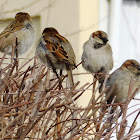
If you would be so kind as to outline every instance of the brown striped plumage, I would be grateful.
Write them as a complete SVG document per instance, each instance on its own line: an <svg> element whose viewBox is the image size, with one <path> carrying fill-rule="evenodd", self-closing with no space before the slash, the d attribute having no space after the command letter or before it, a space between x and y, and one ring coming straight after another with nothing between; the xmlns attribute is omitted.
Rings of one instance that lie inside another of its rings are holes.
<svg viewBox="0 0 140 140"><path fill-rule="evenodd" d="M42 34L42 36L39 41L39 43L37 47L36 52L38 55L41 61L49 67L50 67L54 69L64 70L65 69L71 73L72 69L74 69L76 66L75 58L75 54L72 47L70 43L65 37L61 36L55 28L49 27L51 28L45 28ZM71 76L72 78L72 75Z"/></svg>
<svg viewBox="0 0 140 140"><path fill-rule="evenodd" d="M68 69L72 69L76 66L75 59L75 55L71 45L68 40L59 34L57 30L51 27L52 28L47 28L43 30L42 37L40 39L39 44L37 48L37 53L39 54L39 58L49 67L52 67L50 63L44 59L46 59L46 55L45 57L46 54L48 58L49 56L53 64L55 69L61 69L59 70L65 69L70 70Z"/></svg>
<svg viewBox="0 0 140 140"><path fill-rule="evenodd" d="M0 51L4 52L7 47L10 47L9 52L7 53L11 54L12 50L13 41L15 36L16 36L18 45L18 50L19 54L21 54L27 51L33 43L35 39L35 32L32 24L30 15L27 13L20 12L16 14L15 19L12 23L7 26L1 34L0 32L0 43L1 41Z"/></svg>

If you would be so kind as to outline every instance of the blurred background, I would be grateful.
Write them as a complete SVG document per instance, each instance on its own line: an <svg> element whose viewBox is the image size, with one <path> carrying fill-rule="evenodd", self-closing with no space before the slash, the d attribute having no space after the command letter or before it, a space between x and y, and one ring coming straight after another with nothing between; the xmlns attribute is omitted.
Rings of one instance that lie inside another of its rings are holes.
<svg viewBox="0 0 140 140"><path fill-rule="evenodd" d="M83 43L88 40L91 33L97 30L102 30L107 32L109 36L109 42L112 47L113 51L114 62L114 66L113 71L117 68L127 59L135 59L140 62L140 38L139 40L140 32L140 27L139 29L140 21L140 0L29 0L0 0L0 32L11 22L13 21L16 13L21 11L29 13L32 16L34 25L36 30L36 41L31 49L25 54L20 57L25 58L21 61L25 61L35 55L36 44L44 28L49 27L55 27L59 31L61 35L65 36L71 43L76 54L76 60L77 64L81 62L81 57L83 49ZM91 74L85 74L83 75L75 76L75 82L80 81L82 85L88 82L92 82L93 78ZM130 106L135 106L128 110L128 114L132 113L135 109L140 110L140 101L136 100L131 102ZM90 91L80 99L79 105L86 105L88 99L91 95ZM87 73L81 65L72 73ZM134 116L130 115L129 118L129 123L132 123ZM140 131L140 117L138 122L137 127ZM135 97L140 98L140 95ZM0 56L2 56L2 53L0 53Z"/></svg>

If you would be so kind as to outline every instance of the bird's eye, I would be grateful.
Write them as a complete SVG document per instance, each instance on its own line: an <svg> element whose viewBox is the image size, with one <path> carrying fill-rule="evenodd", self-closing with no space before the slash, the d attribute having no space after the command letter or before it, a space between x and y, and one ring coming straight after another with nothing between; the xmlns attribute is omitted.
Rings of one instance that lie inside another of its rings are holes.
<svg viewBox="0 0 140 140"><path fill-rule="evenodd" d="M138 70L140 70L140 66L138 66Z"/></svg>
<svg viewBox="0 0 140 140"><path fill-rule="evenodd" d="M133 62L131 65L132 67L136 67L136 66Z"/></svg>

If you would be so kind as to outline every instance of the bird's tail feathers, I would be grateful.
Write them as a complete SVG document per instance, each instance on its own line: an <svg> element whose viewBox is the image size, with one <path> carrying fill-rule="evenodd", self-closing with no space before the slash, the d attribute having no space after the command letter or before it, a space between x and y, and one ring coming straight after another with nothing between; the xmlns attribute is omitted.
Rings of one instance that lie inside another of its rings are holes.
<svg viewBox="0 0 140 140"><path fill-rule="evenodd" d="M73 87L74 86L74 82L72 72L72 70L67 70L68 78L70 85L70 87Z"/></svg>

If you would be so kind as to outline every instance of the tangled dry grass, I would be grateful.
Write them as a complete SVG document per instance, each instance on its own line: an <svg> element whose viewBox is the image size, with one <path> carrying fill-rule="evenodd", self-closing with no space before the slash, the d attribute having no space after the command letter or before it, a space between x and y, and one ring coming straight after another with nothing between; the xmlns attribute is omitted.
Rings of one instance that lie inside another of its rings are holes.
<svg viewBox="0 0 140 140"><path fill-rule="evenodd" d="M127 140L131 139L133 134L139 130L135 130L136 125L136 121L139 115L140 111L138 113L133 123L129 128L129 132L125 134L125 130L127 126L127 116L126 114L128 105L130 101L134 96L135 93L131 94L131 86L133 86L133 79L131 82L127 102L120 104L114 103L110 104L106 104L107 99L104 95L106 88L102 91L102 93L96 96L99 86L95 89L93 95L89 101L88 105L84 108L77 105L77 101L79 100L82 95L87 93L94 83L86 83L80 87L78 86L80 82L75 83L75 87L69 88L65 82L68 75L63 75L58 79L55 75L53 76L50 75L51 71L41 64L37 64L35 57L30 59L24 64L22 64L19 67L17 62L21 60L17 58L14 59L12 54L10 64L3 65L4 60L8 57L5 52L0 60L0 139L3 140L12 139L21 140L25 139L34 140L62 140L67 139L65 140L91 139L98 140L103 139L107 140L111 138L114 131L118 140ZM112 108L115 108L120 105L125 107L121 113L117 108L113 114L110 113ZM33 63L26 70L25 67L31 60ZM60 89L60 79L63 82ZM118 122L118 117L122 116L120 120ZM137 138L140 136L134 136ZM135 112L139 110L133 111Z"/></svg>

